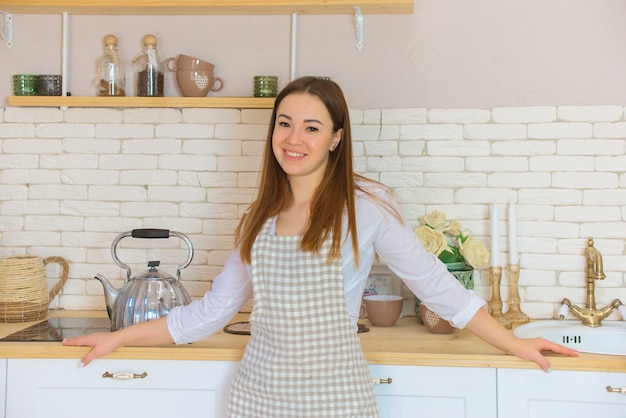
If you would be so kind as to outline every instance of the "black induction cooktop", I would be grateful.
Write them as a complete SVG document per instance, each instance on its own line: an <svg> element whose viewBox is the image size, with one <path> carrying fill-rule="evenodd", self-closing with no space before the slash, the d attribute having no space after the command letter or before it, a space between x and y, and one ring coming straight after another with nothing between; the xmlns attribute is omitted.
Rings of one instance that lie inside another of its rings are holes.
<svg viewBox="0 0 626 418"><path fill-rule="evenodd" d="M0 339L0 341L35 341L39 342L44 341L57 342L61 341L65 338L80 336L96 332L111 332L111 321L107 318L75 317L58 317L51 318L31 326Z"/></svg>

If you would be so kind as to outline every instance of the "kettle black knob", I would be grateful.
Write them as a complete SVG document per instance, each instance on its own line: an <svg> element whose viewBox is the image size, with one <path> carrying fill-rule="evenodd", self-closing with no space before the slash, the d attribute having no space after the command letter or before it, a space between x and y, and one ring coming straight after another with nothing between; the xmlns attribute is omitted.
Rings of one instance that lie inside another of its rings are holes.
<svg viewBox="0 0 626 418"><path fill-rule="evenodd" d="M156 260L158 261L149 261L148 263L148 267L152 268L157 267L160 265L160 261Z"/></svg>

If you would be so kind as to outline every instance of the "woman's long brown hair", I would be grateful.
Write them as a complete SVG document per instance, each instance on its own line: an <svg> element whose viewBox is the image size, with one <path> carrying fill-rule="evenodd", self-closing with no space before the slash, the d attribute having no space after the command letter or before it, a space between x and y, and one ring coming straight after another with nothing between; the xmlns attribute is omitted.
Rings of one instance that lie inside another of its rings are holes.
<svg viewBox="0 0 626 418"><path fill-rule="evenodd" d="M251 264L251 249L257 236L267 219L278 214L284 206L290 188L287 176L278 163L272 150L272 138L275 126L277 109L284 98L295 93L307 93L318 97L324 104L332 119L334 133L342 128L342 137L336 149L330 153L326 170L311 202L309 224L302 238L301 250L318 252L322 244L330 235L333 239L328 261L341 256L343 215L347 213L348 226L347 231L351 236L352 246L357 266L359 262L355 210L355 175L353 171L351 131L348 108L342 91L336 83L330 80L313 77L304 77L292 81L280 92L275 101L264 150L259 190L257 197L241 220L235 232L235 243L239 248L242 261Z"/></svg>

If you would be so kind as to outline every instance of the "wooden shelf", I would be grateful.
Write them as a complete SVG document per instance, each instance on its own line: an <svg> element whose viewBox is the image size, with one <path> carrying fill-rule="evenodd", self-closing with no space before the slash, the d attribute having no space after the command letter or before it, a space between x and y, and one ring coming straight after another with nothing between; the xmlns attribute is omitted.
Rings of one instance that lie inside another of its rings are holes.
<svg viewBox="0 0 626 418"><path fill-rule="evenodd" d="M278 15L295 13L302 14L354 14L354 6L358 5L365 14L412 14L414 0L229 0L134 0L130 1L120 0L0 0L0 11L18 14L57 14L65 12L72 14L89 15L196 15L200 14L209 15Z"/></svg>
<svg viewBox="0 0 626 418"><path fill-rule="evenodd" d="M9 96L7 105L17 107L102 107L119 108L142 107L165 108L254 108L258 109L273 108L275 98L239 97L101 97L71 96L67 97L57 96Z"/></svg>
<svg viewBox="0 0 626 418"><path fill-rule="evenodd" d="M79 15L286 15L294 13L301 14L355 14L354 6L358 5L364 14L412 14L414 0L175 0L0 0L0 12L19 14L57 14L66 13ZM168 97L154 98L136 97L10 96L7 101L9 106L20 107L116 107L124 108L135 107L208 108L273 108L274 98L234 97Z"/></svg>

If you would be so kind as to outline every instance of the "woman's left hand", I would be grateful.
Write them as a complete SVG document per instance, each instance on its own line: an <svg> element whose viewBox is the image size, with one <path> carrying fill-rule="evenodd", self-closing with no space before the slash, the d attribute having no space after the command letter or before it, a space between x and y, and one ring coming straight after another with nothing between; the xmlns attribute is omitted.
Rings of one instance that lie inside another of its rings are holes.
<svg viewBox="0 0 626 418"><path fill-rule="evenodd" d="M514 336L496 320L484 309L479 309L467 325L467 329L474 333L488 343L508 353L523 359L536 362L543 370L547 372L551 370L550 363L548 359L543 355L542 351L551 351L555 353L574 357L578 356L578 352L569 348L541 338L535 338L523 339Z"/></svg>
<svg viewBox="0 0 626 418"><path fill-rule="evenodd" d="M577 351L542 338L531 338L525 339L514 337L515 341L511 348L507 351L511 354L523 359L536 362L544 371L548 372L551 370L549 361L542 353L542 351L550 351L554 353L575 357L579 355Z"/></svg>

